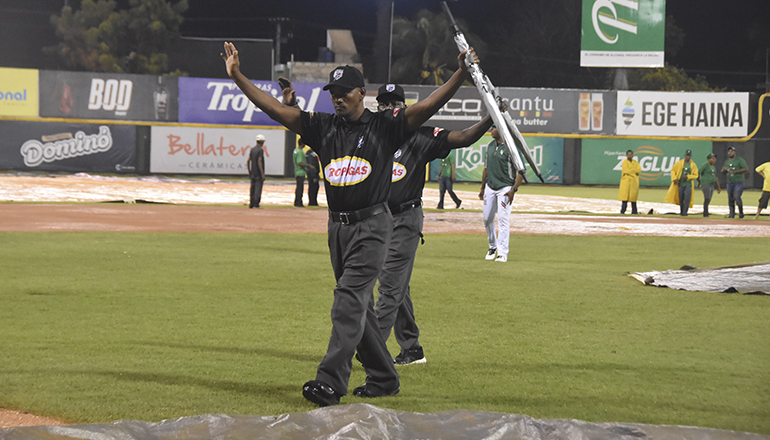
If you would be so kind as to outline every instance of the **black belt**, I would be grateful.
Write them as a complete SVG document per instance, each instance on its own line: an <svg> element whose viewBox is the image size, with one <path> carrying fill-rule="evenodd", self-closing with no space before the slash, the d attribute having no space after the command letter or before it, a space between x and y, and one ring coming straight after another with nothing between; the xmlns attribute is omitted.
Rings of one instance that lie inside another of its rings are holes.
<svg viewBox="0 0 770 440"><path fill-rule="evenodd" d="M329 211L329 217L334 222L345 224L352 224L382 213L387 212L388 208L386 203L379 203L379 204L358 210L354 211L349 211L339 212Z"/></svg>
<svg viewBox="0 0 770 440"><path fill-rule="evenodd" d="M421 199L414 199L409 201L408 201L396 206L390 206L392 214L399 214L409 210L417 208L422 206L422 202Z"/></svg>

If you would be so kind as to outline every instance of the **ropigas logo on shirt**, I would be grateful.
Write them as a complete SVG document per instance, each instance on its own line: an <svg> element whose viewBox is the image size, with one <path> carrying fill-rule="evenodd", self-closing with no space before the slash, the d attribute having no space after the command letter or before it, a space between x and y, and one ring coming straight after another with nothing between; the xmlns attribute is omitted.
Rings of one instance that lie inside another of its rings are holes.
<svg viewBox="0 0 770 440"><path fill-rule="evenodd" d="M333 186L351 186L363 182L371 173L371 165L367 160L357 157L346 156L338 159L334 159L324 168L324 175L328 182Z"/></svg>
<svg viewBox="0 0 770 440"><path fill-rule="evenodd" d="M397 162L393 162L392 177L392 182L396 182L402 179L407 175L407 171L406 167L402 164Z"/></svg>

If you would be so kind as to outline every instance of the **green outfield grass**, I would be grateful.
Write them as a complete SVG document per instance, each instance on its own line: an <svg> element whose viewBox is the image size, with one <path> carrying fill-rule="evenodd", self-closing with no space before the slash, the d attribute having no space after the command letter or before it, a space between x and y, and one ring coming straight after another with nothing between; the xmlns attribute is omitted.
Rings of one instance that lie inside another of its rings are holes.
<svg viewBox="0 0 770 440"><path fill-rule="evenodd" d="M485 261L486 243L483 235L429 235L419 251L411 287L428 364L400 368L402 385L399 396L370 400L346 396L342 404L367 402L385 408L422 413L459 409L525 414L538 418L573 418L587 421L690 425L770 434L770 301L769 297L680 291L645 286L627 276L626 272L674 269L686 264L707 267L767 260L766 239L516 235L508 264ZM0 406L78 422L106 422L124 418L149 421L209 413L272 415L314 409L300 394L301 384L312 378L329 340L333 281L324 234L0 233ZM350 385L362 384L365 372L356 362Z"/></svg>

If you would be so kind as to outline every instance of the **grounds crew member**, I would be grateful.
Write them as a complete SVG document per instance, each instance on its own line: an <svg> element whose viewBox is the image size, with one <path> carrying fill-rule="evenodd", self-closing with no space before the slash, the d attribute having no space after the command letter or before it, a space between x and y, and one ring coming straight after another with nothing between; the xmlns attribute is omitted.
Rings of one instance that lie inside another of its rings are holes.
<svg viewBox="0 0 770 440"><path fill-rule="evenodd" d="M754 220L758 219L760 214L763 209L767 208L768 204L770 200L770 162L765 162L756 168L755 170L764 180L761 197L760 197L756 215L755 214Z"/></svg>
<svg viewBox="0 0 770 440"><path fill-rule="evenodd" d="M721 190L715 165L717 155L710 153L707 156L707 162L703 165L699 171L698 183L701 187L704 196L703 213L703 217L709 217L708 207L712 198L715 187L716 187L717 193L721 193Z"/></svg>
<svg viewBox="0 0 770 440"><path fill-rule="evenodd" d="M664 200L669 203L678 204L680 208L680 216L687 216L689 208L693 207L692 194L692 189L699 175L697 165L691 161L692 153L690 149L686 150L684 159L680 160L673 165L671 172L672 183L666 195Z"/></svg>
<svg viewBox="0 0 770 440"><path fill-rule="evenodd" d="M619 190L619 201L622 202L620 214L625 214L628 202L631 202L632 214L638 214L637 207L637 202L639 190L639 176L641 172L641 167L638 161L634 160L634 152L631 150L627 150L626 155L627 160L622 161L622 172Z"/></svg>
<svg viewBox="0 0 770 440"><path fill-rule="evenodd" d="M312 170L312 167L306 163L306 156L304 150L303 151L304 144L301 138L300 138L295 146L292 159L294 167L294 172L296 184L295 189L294 207L303 207L303 194L305 177L307 173L306 169Z"/></svg>
<svg viewBox="0 0 770 440"><path fill-rule="evenodd" d="M365 87L363 74L352 66L339 66L330 73L329 83L323 88L330 92L336 114L305 112L296 107L285 105L255 86L240 71L238 52L232 43L226 42L224 57L228 74L247 97L268 116L299 135L318 155L324 171L326 194L329 208L328 239L331 261L337 283L331 312L332 330L327 352L317 369L316 379L307 382L303 387L303 397L321 406L336 405L347 392L353 357L357 349L368 377L364 385L354 389L354 395L361 397L376 397L397 394L400 386L399 378L379 328L374 310L373 288L383 264L393 225L392 217L387 204L391 181L393 155L413 131L417 129L447 102L469 75L461 53L458 59L460 67L448 81L424 100L404 109L396 109L391 112L372 113L364 107ZM282 91L285 103L295 93L289 84Z"/></svg>
<svg viewBox="0 0 770 440"><path fill-rule="evenodd" d="M742 199L742 195L744 187L745 174L748 170L747 164L743 158L736 156L735 148L731 145L728 149L728 160L723 164L722 173L727 175L727 180L726 189L728 194L729 212L729 218L734 218L736 204L739 211L739 218L744 218Z"/></svg>
<svg viewBox="0 0 770 440"><path fill-rule="evenodd" d="M483 202L482 210L489 247L485 259L500 262L507 262L510 232L509 219L514 196L522 182L524 177L523 173L516 173L510 150L503 142L498 130L493 126L491 132L494 141L488 143L485 160L485 165L482 176L482 184L479 197ZM497 214L498 224L498 230L496 234L494 222L495 214Z"/></svg>
<svg viewBox="0 0 770 440"><path fill-rule="evenodd" d="M266 179L264 168L264 149L265 136L259 133L256 137L256 145L251 148L247 162L247 168L250 179L250 201L249 208L259 208L260 206L263 183Z"/></svg>
<svg viewBox="0 0 770 440"><path fill-rule="evenodd" d="M319 189L320 175L319 176L320 165L317 154L311 149L307 148L305 153L306 157L305 163L307 163L310 167L307 172L308 182L308 206L318 206L317 197ZM304 148L304 141L300 138L298 141Z"/></svg>
<svg viewBox="0 0 770 440"><path fill-rule="evenodd" d="M487 116L473 126L461 131L448 131L440 128L424 126L418 129L394 154L391 191L388 203L393 216L393 233L383 268L379 276L378 298L375 310L384 339L388 339L392 329L401 350L394 362L398 365L426 362L423 349L419 343L419 329L416 324L410 290L410 282L416 251L421 238L423 225L422 194L425 182L426 163L438 158L446 158L452 149L469 146L479 139L492 124L491 116ZM381 112L406 108L403 88L396 84L385 84L378 89L378 108Z"/></svg>

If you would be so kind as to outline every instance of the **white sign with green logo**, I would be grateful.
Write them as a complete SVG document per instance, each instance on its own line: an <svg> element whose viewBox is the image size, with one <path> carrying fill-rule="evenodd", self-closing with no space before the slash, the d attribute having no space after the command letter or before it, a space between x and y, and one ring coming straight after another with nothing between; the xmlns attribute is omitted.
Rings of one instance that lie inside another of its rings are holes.
<svg viewBox="0 0 770 440"><path fill-rule="evenodd" d="M581 67L649 68L664 67L665 11L665 0L583 0L581 39Z"/></svg>

